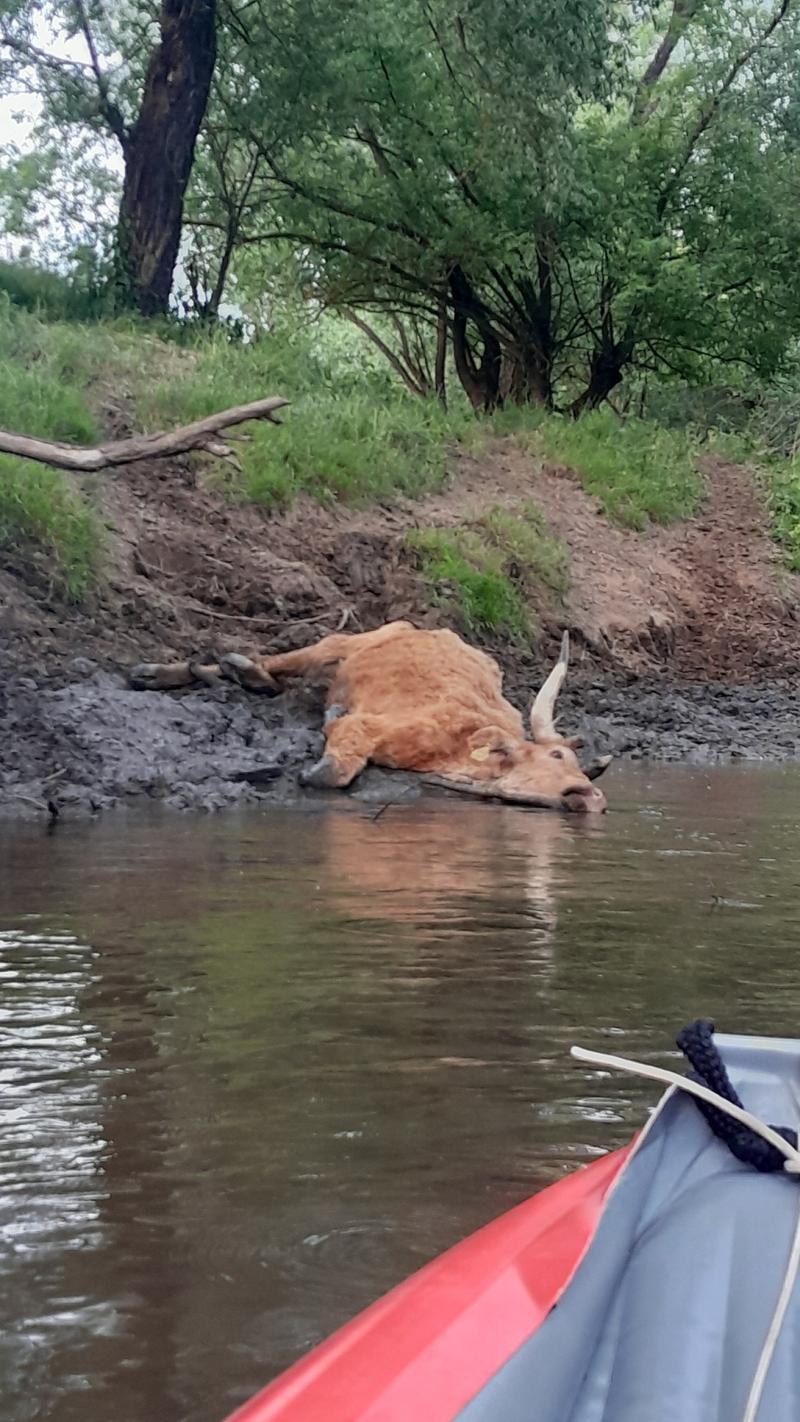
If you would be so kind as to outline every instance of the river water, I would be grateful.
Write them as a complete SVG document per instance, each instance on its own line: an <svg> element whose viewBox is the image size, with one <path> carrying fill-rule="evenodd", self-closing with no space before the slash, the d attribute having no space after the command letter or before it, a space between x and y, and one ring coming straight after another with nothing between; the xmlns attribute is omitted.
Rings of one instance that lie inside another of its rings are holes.
<svg viewBox="0 0 800 1422"><path fill-rule="evenodd" d="M0 1392L3 1422L219 1422L229 1410L352 1314L455 1240L565 1172L628 1139L655 1097L649 1084L605 1077L569 1061L572 1042L668 1062L675 1030L698 1014L712 1015L721 1028L793 1035L800 1025L798 956L800 768L714 770L614 769L607 779L612 811L600 824L463 802L426 801L383 813L339 799L315 811L274 810L208 818L138 815L43 831L6 828L0 838L0 1117Z"/></svg>

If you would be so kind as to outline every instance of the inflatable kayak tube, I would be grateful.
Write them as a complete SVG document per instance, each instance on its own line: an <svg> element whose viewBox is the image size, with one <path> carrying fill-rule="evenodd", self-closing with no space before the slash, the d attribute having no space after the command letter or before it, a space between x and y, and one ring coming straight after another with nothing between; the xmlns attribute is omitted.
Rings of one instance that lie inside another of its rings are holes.
<svg viewBox="0 0 800 1422"><path fill-rule="evenodd" d="M444 1254L362 1313L234 1413L228 1422L677 1422L796 1422L800 1415L800 1297L794 1283L800 1261L800 1177L785 1170L759 1174L716 1137L692 1098L671 1086L636 1140L542 1191ZM717 1036L714 1040L738 1094L760 1121L796 1124L800 1115L800 1041Z"/></svg>

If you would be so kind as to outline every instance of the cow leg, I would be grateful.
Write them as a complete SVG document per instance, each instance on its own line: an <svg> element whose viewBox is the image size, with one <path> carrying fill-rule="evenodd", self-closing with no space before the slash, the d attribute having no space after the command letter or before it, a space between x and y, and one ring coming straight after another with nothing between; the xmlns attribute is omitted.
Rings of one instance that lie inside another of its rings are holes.
<svg viewBox="0 0 800 1422"><path fill-rule="evenodd" d="M258 667L269 676L278 677L306 676L316 673L323 673L330 677L341 663L356 652L372 647L378 646L411 629L411 624L406 622L392 622L367 633L351 634L332 634L309 646L285 653L258 658Z"/></svg>
<svg viewBox="0 0 800 1422"><path fill-rule="evenodd" d="M380 732L379 718L362 715L348 715L344 714L326 723L326 748L323 757L302 776L302 783L319 788L342 788L350 784L365 767L370 759L378 741Z"/></svg>
<svg viewBox="0 0 800 1422"><path fill-rule="evenodd" d="M205 662L199 659L191 659L182 662L162 664L156 663L142 663L132 668L128 674L128 681L133 689L166 690L176 689L190 685L199 680L213 686L219 679L220 667L213 661Z"/></svg>

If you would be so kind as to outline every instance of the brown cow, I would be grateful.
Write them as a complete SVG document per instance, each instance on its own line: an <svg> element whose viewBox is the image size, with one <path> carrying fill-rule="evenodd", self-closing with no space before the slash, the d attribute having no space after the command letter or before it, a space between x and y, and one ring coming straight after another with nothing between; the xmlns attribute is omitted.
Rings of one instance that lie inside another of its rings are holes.
<svg viewBox="0 0 800 1422"><path fill-rule="evenodd" d="M304 777L307 784L332 789L349 785L368 763L419 772L429 780L475 795L555 809L601 813L606 807L605 795L591 783L607 766L609 756L585 771L580 768L572 741L561 736L553 723L554 704L567 672L568 636L564 634L559 660L536 696L529 715L533 740L527 740L520 714L503 696L501 670L487 654L469 646L450 630L419 630L400 620L364 634L334 634L309 647L256 660L230 653L215 666L143 664L130 674L133 686L169 688L224 674L249 689L277 693L281 678L311 675L328 681L325 753Z"/></svg>

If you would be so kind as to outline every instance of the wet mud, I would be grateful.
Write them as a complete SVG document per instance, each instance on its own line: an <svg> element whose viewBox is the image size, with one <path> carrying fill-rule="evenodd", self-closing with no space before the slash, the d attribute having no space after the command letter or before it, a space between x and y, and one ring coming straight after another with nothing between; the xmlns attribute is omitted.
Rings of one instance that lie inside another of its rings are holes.
<svg viewBox="0 0 800 1422"><path fill-rule="evenodd" d="M317 801L327 793L302 789L299 776L322 752L322 689L298 686L275 698L249 694L233 684L169 693L131 690L123 674L104 669L88 659L76 658L55 678L24 675L7 665L0 687L0 817L63 819L156 799L174 810L215 811L236 804L263 801ZM669 683L662 679L630 680L626 684L591 681L571 688L562 699L562 724L585 737L587 758L609 752L623 758L710 765L744 758L772 762L800 758L800 692L789 684L766 687ZM417 777L369 769L348 793L358 801L379 803L415 795L421 788ZM613 765L606 786L613 803Z"/></svg>

